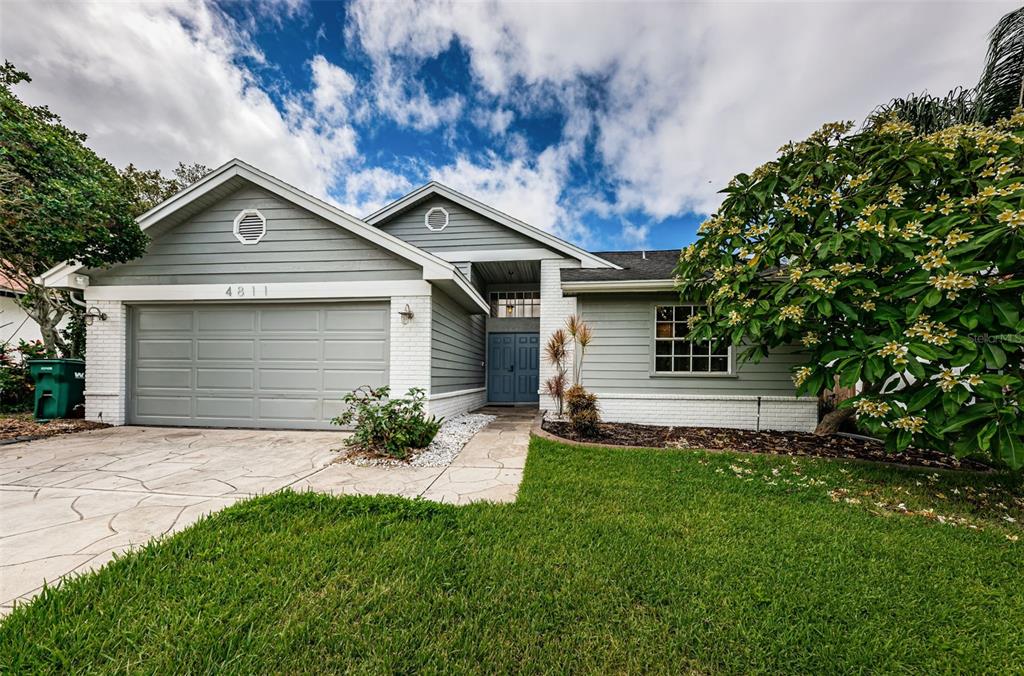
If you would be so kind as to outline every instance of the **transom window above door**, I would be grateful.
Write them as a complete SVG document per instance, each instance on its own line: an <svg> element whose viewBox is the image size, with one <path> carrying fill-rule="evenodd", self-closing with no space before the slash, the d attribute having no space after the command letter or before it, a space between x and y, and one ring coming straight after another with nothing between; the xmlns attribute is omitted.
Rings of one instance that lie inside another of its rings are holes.
<svg viewBox="0 0 1024 676"><path fill-rule="evenodd" d="M540 316L540 291L502 291L498 292L490 292L489 297L492 317L511 318L535 318Z"/></svg>
<svg viewBox="0 0 1024 676"><path fill-rule="evenodd" d="M707 373L722 374L729 374L731 365L730 350L727 341L690 341L686 337L689 332L688 320L696 312L700 312L701 306L687 305L661 305L655 307L655 312L653 372L657 374L678 374L683 375Z"/></svg>

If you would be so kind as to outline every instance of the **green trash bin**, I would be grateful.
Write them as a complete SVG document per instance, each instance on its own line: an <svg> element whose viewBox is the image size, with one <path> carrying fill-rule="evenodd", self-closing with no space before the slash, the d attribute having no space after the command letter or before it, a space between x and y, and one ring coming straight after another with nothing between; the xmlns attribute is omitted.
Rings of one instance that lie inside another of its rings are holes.
<svg viewBox="0 0 1024 676"><path fill-rule="evenodd" d="M80 359L32 359L28 361L30 373L36 383L34 414L37 421L44 422L54 419L72 417L75 407L84 404L85 370L85 361Z"/></svg>

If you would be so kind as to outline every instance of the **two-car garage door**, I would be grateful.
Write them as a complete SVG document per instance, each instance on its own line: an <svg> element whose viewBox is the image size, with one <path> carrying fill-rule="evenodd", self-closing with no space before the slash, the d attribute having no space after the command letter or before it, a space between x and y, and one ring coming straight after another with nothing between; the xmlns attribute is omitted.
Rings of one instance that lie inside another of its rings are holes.
<svg viewBox="0 0 1024 676"><path fill-rule="evenodd" d="M388 383L388 305L384 303L339 303L335 304L193 305L135 306L131 312L129 423L135 424L313 429L327 429L341 407L340 397L360 385L382 386Z"/></svg>

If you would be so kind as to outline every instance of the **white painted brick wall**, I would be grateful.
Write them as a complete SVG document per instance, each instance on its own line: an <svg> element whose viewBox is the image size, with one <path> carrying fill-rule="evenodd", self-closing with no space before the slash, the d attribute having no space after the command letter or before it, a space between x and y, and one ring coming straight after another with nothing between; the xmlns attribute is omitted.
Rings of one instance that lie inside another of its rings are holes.
<svg viewBox="0 0 1024 676"><path fill-rule="evenodd" d="M415 387L422 388L430 397L431 371L431 342L432 306L430 294L421 296L395 296L391 298L389 372L392 397L404 397L409 389ZM399 314L407 304L415 316L404 324Z"/></svg>
<svg viewBox="0 0 1024 676"><path fill-rule="evenodd" d="M127 307L119 301L92 301L89 306L94 306L107 315L105 322L97 319L87 328L86 337L87 342L86 385L86 419L122 426L126 420L127 325Z"/></svg>
<svg viewBox="0 0 1024 676"><path fill-rule="evenodd" d="M437 395L428 402L428 412L432 415L449 419L477 409L485 405L487 398L486 387L475 391L469 391L465 393L457 393L453 396Z"/></svg>
<svg viewBox="0 0 1024 676"><path fill-rule="evenodd" d="M758 397L745 396L628 394L612 393L596 393L603 420L610 422L629 422L641 424L687 426L722 427L745 429L796 431L813 431L817 422L817 401L813 398L767 396L761 397L760 421L758 421Z"/></svg>
<svg viewBox="0 0 1024 676"><path fill-rule="evenodd" d="M580 267L579 260L549 259L541 261L540 282L540 309L539 332L541 355L539 369L540 403L541 409L555 410L553 400L545 394L545 382L555 374L555 369L543 358L543 349L552 333L559 328L564 328L566 319L577 311L576 297L563 297L560 280L560 269L570 267ZM571 380L572 351L571 344L566 360L569 380Z"/></svg>

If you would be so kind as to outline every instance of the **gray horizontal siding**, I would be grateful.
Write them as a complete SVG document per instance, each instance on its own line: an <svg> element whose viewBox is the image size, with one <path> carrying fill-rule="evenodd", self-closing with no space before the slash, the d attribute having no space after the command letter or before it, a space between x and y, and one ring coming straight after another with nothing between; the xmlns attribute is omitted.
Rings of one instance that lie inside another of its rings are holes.
<svg viewBox="0 0 1024 676"><path fill-rule="evenodd" d="M737 374L729 376L651 376L650 371L651 355L654 327L652 306L657 303L679 303L678 297L647 294L609 295L581 295L578 300L579 314L593 327L594 341L587 350L583 366L583 385L597 392L728 395L795 395L795 390L791 378L792 368L802 362L796 350L783 350L773 353L760 363L737 363Z"/></svg>
<svg viewBox="0 0 1024 676"><path fill-rule="evenodd" d="M340 281L419 279L422 273L418 266L341 228L330 222L254 186L246 186L170 229L155 230L147 253L137 260L101 271L90 271L94 285ZM233 235L233 221L241 209L258 208L267 220L267 234L257 245L243 245Z"/></svg>
<svg viewBox="0 0 1024 676"><path fill-rule="evenodd" d="M434 197L378 225L385 231L428 251L518 249L543 247L539 242L483 216L443 198ZM449 212L449 224L441 231L435 232L427 229L424 220L426 212L433 207L443 207Z"/></svg>
<svg viewBox="0 0 1024 676"><path fill-rule="evenodd" d="M485 382L484 367L485 316L477 314L469 314L446 295L435 288L432 297L431 382L431 394L437 394L474 388L483 387Z"/></svg>

